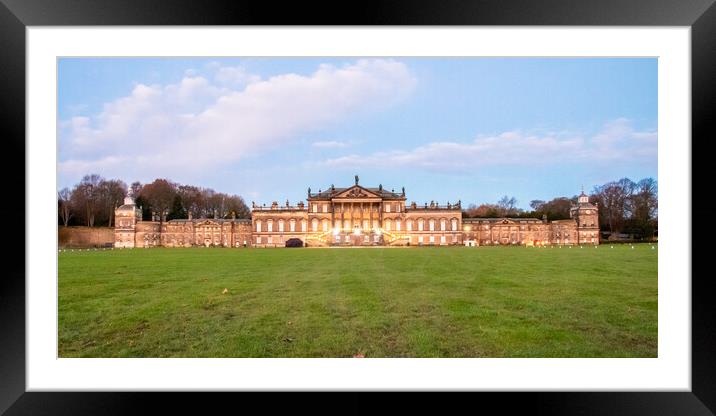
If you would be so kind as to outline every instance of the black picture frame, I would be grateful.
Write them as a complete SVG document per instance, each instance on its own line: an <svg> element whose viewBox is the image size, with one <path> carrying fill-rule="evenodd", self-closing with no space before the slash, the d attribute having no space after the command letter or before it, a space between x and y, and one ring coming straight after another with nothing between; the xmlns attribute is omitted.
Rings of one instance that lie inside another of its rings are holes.
<svg viewBox="0 0 716 416"><path fill-rule="evenodd" d="M430 2L405 0L378 2L279 2L157 0L0 0L0 107L3 148L6 157L0 168L13 198L1 204L6 235L25 236L25 225L19 205L25 208L25 188L9 181L25 168L25 108L26 26L149 25L480 25L657 26L687 26L691 28L692 102L692 190L708 190L706 164L697 159L709 157L703 146L712 136L708 121L716 102L716 7L713 0L636 0L630 1L604 0L505 0L471 1L447 0ZM371 412L378 410L404 413L410 408L439 409L440 413L487 410L497 405L501 413L597 414L644 415L660 414L707 415L716 413L716 324L709 273L696 273L702 262L696 254L708 249L708 244L698 244L702 234L692 233L692 277L692 301L692 388L690 392L614 392L484 393L436 398L429 394L396 395L391 403L377 405L374 399L386 396L360 393L336 393L327 398L310 394L271 400L264 393L250 397L235 394L129 393L45 393L25 391L25 256L9 254L22 250L32 250L23 236L21 246L16 238L0 240L6 260L0 283L0 409L8 415L156 413L152 405L161 404L163 413L169 413L169 407L200 413L212 413L224 405L233 413L259 405L265 410L298 412L307 409L337 413ZM713 211L708 205L691 200L691 218L706 217Z"/></svg>

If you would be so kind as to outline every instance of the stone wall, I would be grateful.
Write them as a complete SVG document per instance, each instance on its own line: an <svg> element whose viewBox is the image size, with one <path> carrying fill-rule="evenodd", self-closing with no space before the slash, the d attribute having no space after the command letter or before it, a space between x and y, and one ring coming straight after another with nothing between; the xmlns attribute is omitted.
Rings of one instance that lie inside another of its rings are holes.
<svg viewBox="0 0 716 416"><path fill-rule="evenodd" d="M66 227L58 226L58 244L60 248L83 248L111 246L115 240L114 228L104 227L96 227L74 226Z"/></svg>

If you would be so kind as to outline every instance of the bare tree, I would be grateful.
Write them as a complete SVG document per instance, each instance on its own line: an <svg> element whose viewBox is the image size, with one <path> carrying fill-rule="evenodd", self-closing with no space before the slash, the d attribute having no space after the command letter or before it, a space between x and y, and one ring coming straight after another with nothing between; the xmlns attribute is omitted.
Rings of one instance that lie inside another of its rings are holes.
<svg viewBox="0 0 716 416"><path fill-rule="evenodd" d="M95 174L85 175L79 184L76 185L72 192L71 197L74 206L81 207L86 224L90 227L94 225L99 195L99 191L98 186L102 179L99 175Z"/></svg>
<svg viewBox="0 0 716 416"><path fill-rule="evenodd" d="M227 198L226 202L227 206L227 210L229 214L234 213L237 218L250 218L250 211L248 207L245 203L242 197L236 195L232 195Z"/></svg>
<svg viewBox="0 0 716 416"><path fill-rule="evenodd" d="M624 226L625 219L631 216L633 210L633 206L631 198L637 185L627 178L623 178L618 181L611 182L594 188L594 198L599 204L600 223L607 224L610 232L620 232Z"/></svg>
<svg viewBox="0 0 716 416"><path fill-rule="evenodd" d="M214 218L225 218L227 213L225 199L226 201L226 195L222 193L218 193L211 190L212 194L208 197L207 201L209 210L208 214Z"/></svg>
<svg viewBox="0 0 716 416"><path fill-rule="evenodd" d="M130 189L133 197L136 198L140 195L142 190L143 186L140 182L136 181L130 185Z"/></svg>
<svg viewBox="0 0 716 416"><path fill-rule="evenodd" d="M533 200L530 202L530 206L533 210L537 211L540 211L545 203L545 201L539 200Z"/></svg>
<svg viewBox="0 0 716 416"><path fill-rule="evenodd" d="M638 224L646 224L657 216L658 200L657 182L652 178L644 178L636 184L636 189L631 198L632 217Z"/></svg>
<svg viewBox="0 0 716 416"><path fill-rule="evenodd" d="M160 222L164 222L166 220L166 216L172 206L176 192L176 185L168 180L166 179L157 179L153 182L143 186L141 196L148 202L152 209L160 215Z"/></svg>
<svg viewBox="0 0 716 416"><path fill-rule="evenodd" d="M516 208L517 200L513 197L509 197L505 195L498 201L497 206L499 207L501 216L513 216L519 213L518 209Z"/></svg>
<svg viewBox="0 0 716 416"><path fill-rule="evenodd" d="M195 186L187 185L179 185L177 191L181 198L184 209L194 217L199 219L202 215L202 205L203 207L202 198L203 200L201 189Z"/></svg>
<svg viewBox="0 0 716 416"><path fill-rule="evenodd" d="M101 203L106 211L108 218L107 217L108 226L112 228L114 213L115 209L121 202L126 195L127 186L123 181L114 179L112 180L102 180L99 185L98 184Z"/></svg>
<svg viewBox="0 0 716 416"><path fill-rule="evenodd" d="M72 215L71 196L71 191L66 187L58 192L58 207L63 223L66 228Z"/></svg>

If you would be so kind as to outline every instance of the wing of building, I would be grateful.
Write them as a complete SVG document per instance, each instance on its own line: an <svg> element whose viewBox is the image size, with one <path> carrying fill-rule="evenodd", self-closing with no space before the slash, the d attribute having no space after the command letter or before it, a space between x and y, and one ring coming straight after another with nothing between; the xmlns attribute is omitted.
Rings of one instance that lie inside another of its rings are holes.
<svg viewBox="0 0 716 416"><path fill-rule="evenodd" d="M313 193L308 188L306 204L302 201L294 205L273 203L269 206L252 204L251 219L190 219L163 221L142 221L141 210L129 195L125 200L125 204L116 209L115 247L123 248L164 246L169 247L211 246L232 247L284 247L289 239L297 239L307 246L465 245L510 245L599 244L598 207L589 202L589 197L583 191L570 211L570 219L549 222L545 219L533 218L462 218L461 201L440 205L433 201L424 205L406 204L405 188L398 193L382 187L364 187L359 185L357 175L353 186L341 188L331 186L326 190Z"/></svg>

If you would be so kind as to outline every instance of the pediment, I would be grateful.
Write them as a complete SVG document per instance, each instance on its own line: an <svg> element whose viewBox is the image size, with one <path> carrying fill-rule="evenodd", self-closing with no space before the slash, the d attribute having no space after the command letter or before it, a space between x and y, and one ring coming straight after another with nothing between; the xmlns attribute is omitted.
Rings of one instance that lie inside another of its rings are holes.
<svg viewBox="0 0 716 416"><path fill-rule="evenodd" d="M334 198L379 198L380 196L358 185L355 185L341 192L333 197Z"/></svg>

